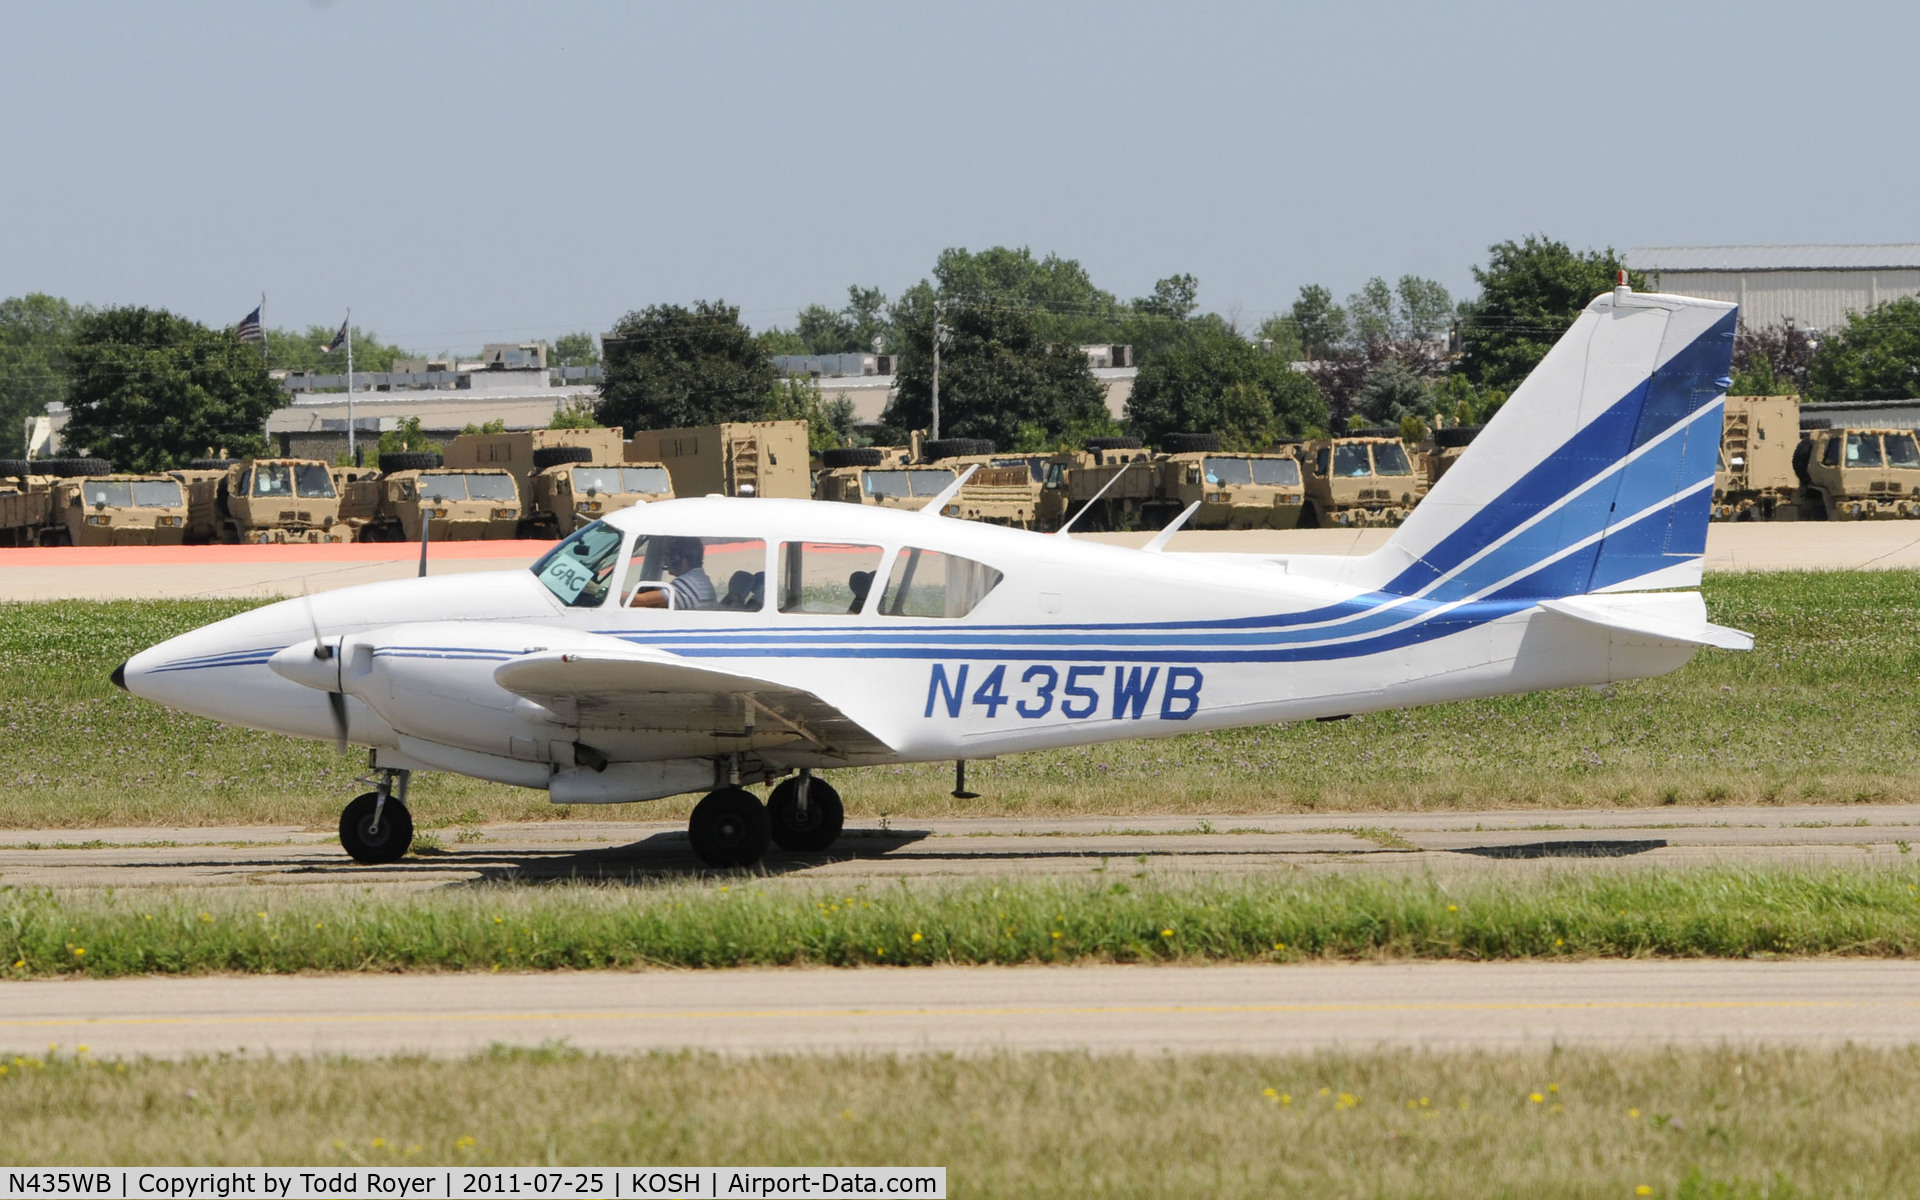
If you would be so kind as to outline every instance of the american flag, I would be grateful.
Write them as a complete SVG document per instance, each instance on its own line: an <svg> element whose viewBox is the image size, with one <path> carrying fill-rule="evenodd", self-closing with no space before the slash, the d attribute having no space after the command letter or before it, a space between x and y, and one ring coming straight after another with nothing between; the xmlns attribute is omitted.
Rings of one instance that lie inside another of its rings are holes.
<svg viewBox="0 0 1920 1200"><path fill-rule="evenodd" d="M261 321L261 309L257 307L235 327L235 333L238 339L244 342L251 341L263 341L265 336Z"/></svg>
<svg viewBox="0 0 1920 1200"><path fill-rule="evenodd" d="M348 324L344 320L340 329L328 343L322 347L322 353L330 353L344 344L348 336Z"/></svg>

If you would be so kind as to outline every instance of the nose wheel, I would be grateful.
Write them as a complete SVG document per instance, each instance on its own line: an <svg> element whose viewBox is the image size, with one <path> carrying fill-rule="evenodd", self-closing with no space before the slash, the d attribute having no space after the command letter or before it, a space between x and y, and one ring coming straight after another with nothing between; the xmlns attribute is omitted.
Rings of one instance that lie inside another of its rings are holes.
<svg viewBox="0 0 1920 1200"><path fill-rule="evenodd" d="M394 771L377 780L376 790L358 796L345 807L341 817L339 831L342 845L352 859L364 865L378 865L396 862L408 852L413 838L413 821L404 800L410 772ZM393 793L397 777L398 795Z"/></svg>

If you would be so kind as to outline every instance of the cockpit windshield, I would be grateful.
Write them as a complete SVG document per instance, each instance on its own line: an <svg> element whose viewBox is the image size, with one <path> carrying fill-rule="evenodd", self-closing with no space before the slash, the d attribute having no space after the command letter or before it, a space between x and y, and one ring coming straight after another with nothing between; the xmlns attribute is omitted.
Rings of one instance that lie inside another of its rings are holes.
<svg viewBox="0 0 1920 1200"><path fill-rule="evenodd" d="M537 578L564 603L573 607L597 607L605 600L617 562L623 534L602 522L596 521L577 530L534 563L531 569Z"/></svg>

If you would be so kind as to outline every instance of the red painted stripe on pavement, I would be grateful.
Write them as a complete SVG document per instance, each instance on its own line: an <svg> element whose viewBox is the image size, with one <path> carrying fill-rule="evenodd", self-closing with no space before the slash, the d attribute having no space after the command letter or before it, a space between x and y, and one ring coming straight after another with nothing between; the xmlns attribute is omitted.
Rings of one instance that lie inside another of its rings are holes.
<svg viewBox="0 0 1920 1200"><path fill-rule="evenodd" d="M418 543L319 543L181 546L48 547L0 549L0 568L85 566L197 565L218 564L241 565L286 563L418 561ZM429 560L460 559L532 559L552 548L553 541L519 540L482 540L430 543Z"/></svg>

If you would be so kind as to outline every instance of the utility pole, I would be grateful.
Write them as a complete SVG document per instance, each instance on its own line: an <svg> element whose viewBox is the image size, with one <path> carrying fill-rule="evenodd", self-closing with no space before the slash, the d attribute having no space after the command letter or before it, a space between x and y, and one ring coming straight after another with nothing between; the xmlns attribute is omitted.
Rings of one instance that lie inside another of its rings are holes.
<svg viewBox="0 0 1920 1200"><path fill-rule="evenodd" d="M931 407L932 411L930 439L938 439L940 435L939 375L940 369L940 351L943 329L941 319L943 310L941 302L937 300L933 302L933 330Z"/></svg>
<svg viewBox="0 0 1920 1200"><path fill-rule="evenodd" d="M356 456L356 433L354 417L354 380L353 349L351 325L351 310L349 306L346 313L347 387L348 452L349 461L354 465L360 465Z"/></svg>

